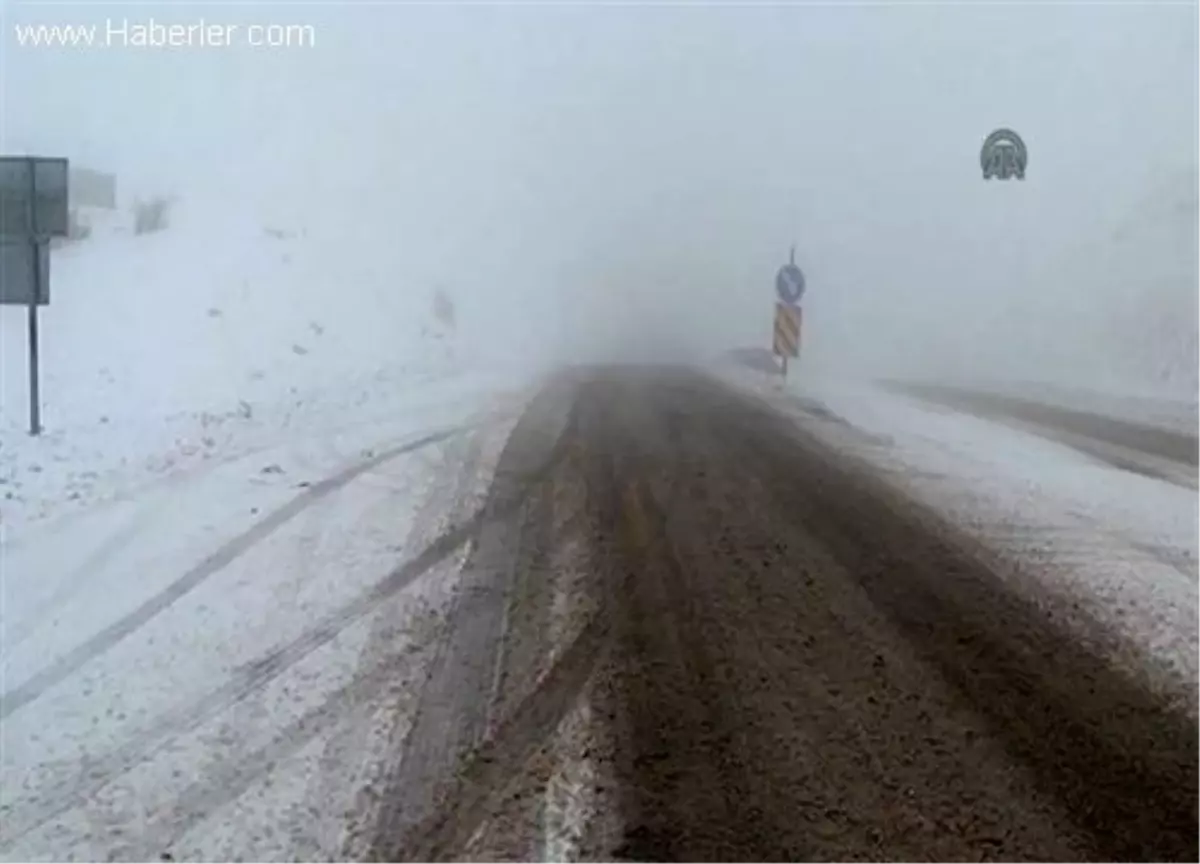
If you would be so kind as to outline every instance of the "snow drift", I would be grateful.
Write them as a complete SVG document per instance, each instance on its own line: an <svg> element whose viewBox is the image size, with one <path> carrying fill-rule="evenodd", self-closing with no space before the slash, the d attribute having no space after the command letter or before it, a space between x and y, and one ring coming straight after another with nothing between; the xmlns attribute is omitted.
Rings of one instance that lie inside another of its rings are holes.
<svg viewBox="0 0 1200 864"><path fill-rule="evenodd" d="M454 324L437 318L434 285L406 279L389 264L394 258L368 255L353 238L300 219L270 219L185 201L173 208L166 230L138 235L124 216L98 222L90 238L58 248L52 254L52 303L41 311L43 436L28 437L26 316L23 308L0 309L0 501L6 527L114 492L137 475L161 473L244 446L400 411L421 387L427 390L463 373Z"/></svg>

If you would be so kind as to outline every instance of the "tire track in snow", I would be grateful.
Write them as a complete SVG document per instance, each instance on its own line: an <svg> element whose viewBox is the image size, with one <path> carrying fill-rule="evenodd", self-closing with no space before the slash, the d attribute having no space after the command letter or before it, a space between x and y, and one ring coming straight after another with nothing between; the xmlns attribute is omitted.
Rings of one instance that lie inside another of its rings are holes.
<svg viewBox="0 0 1200 864"><path fill-rule="evenodd" d="M159 525L170 495L179 493L184 484L198 481L220 470L278 449L278 444L265 444L219 458L206 461L204 465L177 472L138 487L115 498L98 502L94 508L63 516L46 529L57 530L70 527L89 512L102 513L128 507L130 511L120 522L120 527L104 538L82 562L74 566L47 597L38 602L14 624L3 629L2 643L7 651L14 650L45 625L47 619L73 599L96 571L104 567L138 538ZM315 474L319 476L333 466L347 464L357 457L374 458L396 436L361 447L343 444L340 438L348 433L378 423L371 421L351 424L341 428L335 434L317 439L310 443L288 445L297 452L288 462L297 475ZM23 550L31 541L27 538L6 544L9 552ZM468 418L461 427L472 428L481 421ZM312 481L297 483L296 488L311 489ZM311 519L315 509L310 507L305 514Z"/></svg>
<svg viewBox="0 0 1200 864"><path fill-rule="evenodd" d="M497 714L493 724L472 746L462 747L447 774L421 774L402 761L391 812L380 819L375 840L366 857L370 860L461 860L487 823L506 816L505 797L514 794L513 779L528 775L538 760L554 761L555 734L579 703L596 671L611 651L613 606L636 579L637 568L619 567L614 559L601 554L590 577L597 583L597 606L537 678L509 704L475 694L485 711ZM609 545L638 546L637 530L642 524L633 518L612 473L609 459L579 450L580 409L573 408L571 420L558 445L570 452L573 447L583 463L575 468L591 478L586 485L587 515L574 516L582 522L597 517L609 536L621 537L604 545L607 551L620 557ZM541 551L546 539L528 530L517 545L482 558L489 565L525 560ZM528 521L534 526L557 525L554 495L540 495ZM511 598L504 608L508 616L530 613L519 598ZM536 661L526 657L514 665L529 675ZM430 742L414 740L407 743L414 750ZM504 825L503 832L521 831L521 826ZM550 776L533 782L540 789ZM448 676L461 685L462 674ZM496 857L484 852L484 861ZM534 812L542 805L535 801Z"/></svg>
<svg viewBox="0 0 1200 864"><path fill-rule="evenodd" d="M8 717L78 670L91 659L107 651L197 587L207 579L227 566L317 502L347 485L361 475L392 459L462 433L461 426L428 435L390 449L313 484L286 504L219 548L174 582L125 615L59 658L48 667L0 696L0 720Z"/></svg>
<svg viewBox="0 0 1200 864"><path fill-rule="evenodd" d="M454 776L443 800L443 804L403 834L396 835L385 829L372 849L368 860L455 860L489 814L490 806L514 775L519 774L560 725L577 699L603 655L609 628L602 615L594 615L530 695L500 724L495 736L487 739L474 749Z"/></svg>
<svg viewBox="0 0 1200 864"><path fill-rule="evenodd" d="M1197 436L1157 426L1019 397L942 385L888 381L883 385L894 392L932 404L1003 422L1061 443L1086 455L1118 469L1137 473L1188 488L1196 488Z"/></svg>
<svg viewBox="0 0 1200 864"><path fill-rule="evenodd" d="M310 834L308 840L310 847L322 850L322 857L350 859L362 857L351 850L362 813L372 813L379 803L375 791L383 786L390 771L390 756L399 749L408 730L406 723L416 711L415 702L419 688L414 686L412 694L379 700L360 716L349 720L326 742L318 772L305 797L314 806L323 808L344 789L353 789L345 811L355 815L340 824L338 839L326 839ZM409 531L405 551L417 550L431 537L437 536L440 524L456 524L467 520L479 508L482 492L473 488L482 482L483 464L494 465L487 441L491 436L482 434L473 436L446 456L441 466L429 465L431 471L441 467L444 474L455 476L455 481L439 483L418 511ZM371 668L375 656L390 654L403 625L389 608L380 608L360 655L360 666ZM458 575L470 545L434 565L427 578L444 582L448 592L458 592ZM435 655L445 633L440 629L431 647ZM446 612L453 608L454 593L446 601ZM322 827L314 825L305 830L319 832ZM512 429L506 428L504 440Z"/></svg>
<svg viewBox="0 0 1200 864"><path fill-rule="evenodd" d="M285 726L265 745L252 747L240 742L221 755L219 765L188 785L174 799L171 808L157 810L142 827L135 847L117 851L115 857L125 860L155 860L166 849L224 805L239 798L286 759L300 750L310 741L330 731L348 710L368 702L382 687L417 668L433 639L425 637L413 641L394 653L376 658L348 682L332 691L318 706L309 710ZM433 640L447 624L427 612L414 626L434 629Z"/></svg>
<svg viewBox="0 0 1200 864"><path fill-rule="evenodd" d="M247 698L358 621L377 610L378 605L401 592L477 535L488 522L505 518L522 507L529 490L536 487L538 479L549 473L562 455L557 449L532 473L530 485L515 497L481 508L466 521L447 529L414 557L406 560L368 591L321 618L316 625L297 638L244 664L222 686L164 715L108 754L81 762L75 775L57 777L41 794L20 799L13 805L0 806L3 828L0 832L0 848L5 848L24 835L73 808L82 806L111 781L162 750L173 737L192 731ZM375 459L392 458L385 453Z"/></svg>
<svg viewBox="0 0 1200 864"><path fill-rule="evenodd" d="M0 809L3 816L3 841L8 843L70 809L82 805L115 777L123 774L162 749L171 738L195 729L248 697L317 649L331 641L343 630L374 610L377 603L404 590L429 569L467 541L483 521L485 514L479 513L469 522L445 533L426 548L422 554L398 567L372 589L322 619L319 624L299 637L244 664L220 687L166 714L106 755L84 761L79 766L79 776L64 777L39 796L19 800L16 805Z"/></svg>
<svg viewBox="0 0 1200 864"><path fill-rule="evenodd" d="M350 842L367 848L344 857L392 859L417 826L439 818L446 795L457 796L455 784L459 766L486 740L492 704L489 695L502 642L514 570L527 559L531 540L526 529L537 523L537 505L545 500L537 493L566 459L577 422L575 387L569 378L562 378L538 395L525 409L504 446L484 508L499 515L481 530L463 570L459 591L451 611L451 627L439 644L413 719L382 779L379 803L360 815L361 825Z"/></svg>
<svg viewBox="0 0 1200 864"><path fill-rule="evenodd" d="M108 536L83 563L73 569L53 590L50 595L39 602L5 633L4 646L6 651L16 648L42 627L46 619L75 595L93 572L103 567L130 544L146 526L146 517L153 518L158 509L147 505L136 510L119 529Z"/></svg>

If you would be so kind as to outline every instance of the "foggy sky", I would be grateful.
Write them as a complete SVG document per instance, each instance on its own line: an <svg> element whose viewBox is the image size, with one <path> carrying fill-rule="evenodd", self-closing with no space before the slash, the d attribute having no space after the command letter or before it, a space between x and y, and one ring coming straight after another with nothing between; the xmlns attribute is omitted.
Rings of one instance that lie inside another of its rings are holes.
<svg viewBox="0 0 1200 864"><path fill-rule="evenodd" d="M1197 29L1196 6L782 6L333 6L30 6L2 0L5 18L0 69L0 149L60 155L119 174L123 193L165 191L328 229L357 254L395 272L397 291L425 296L435 282L451 286L491 351L543 352L565 357L636 353L658 346L704 351L765 342L770 326L773 275L793 242L809 280L805 348L827 365L1002 369L1028 376L1048 363L1081 368L1112 351L1115 325L1151 296L1167 326L1195 329ZM313 24L315 49L34 49L15 45L14 24L160 20ZM982 138L1001 125L1017 129L1030 149L1026 181L984 183L978 163Z"/></svg>

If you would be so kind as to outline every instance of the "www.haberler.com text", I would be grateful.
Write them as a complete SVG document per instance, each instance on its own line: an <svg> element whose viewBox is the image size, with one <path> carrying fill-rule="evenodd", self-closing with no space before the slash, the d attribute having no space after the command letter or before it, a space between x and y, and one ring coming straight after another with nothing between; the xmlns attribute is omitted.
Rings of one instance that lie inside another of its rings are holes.
<svg viewBox="0 0 1200 864"><path fill-rule="evenodd" d="M180 49L249 47L260 48L312 48L316 46L316 30L312 25L268 23L218 23L200 19L186 23L121 18L88 24L34 24L14 25L14 35L18 46L27 48L132 49Z"/></svg>

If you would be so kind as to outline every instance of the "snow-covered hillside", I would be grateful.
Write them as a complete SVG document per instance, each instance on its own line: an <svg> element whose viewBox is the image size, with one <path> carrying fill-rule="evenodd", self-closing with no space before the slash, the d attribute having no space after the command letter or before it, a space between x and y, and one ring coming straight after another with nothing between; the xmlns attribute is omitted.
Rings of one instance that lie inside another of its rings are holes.
<svg viewBox="0 0 1200 864"><path fill-rule="evenodd" d="M1197 336L1197 215L1195 174L1184 171L1146 192L1114 216L1080 228L1070 240L1051 239L1015 220L1014 232L1025 232L1029 249L1014 251L1001 242L963 265L958 243L949 242L935 256L924 279L900 275L885 289L874 289L868 282L828 286L814 276L805 310L803 363L825 374L900 377L959 382L973 386L1046 385L1119 397L1150 397L1196 403L1200 349ZM1004 233L979 229L986 239ZM1013 270L1011 283L996 275Z"/></svg>
<svg viewBox="0 0 1200 864"><path fill-rule="evenodd" d="M353 239L294 218L274 220L180 202L166 230L137 236L123 217L97 223L91 238L53 251L51 304L41 311L43 436L28 436L26 311L12 307L0 308L0 506L7 529L116 492L147 474L156 474L332 424L384 419L417 393L462 372L454 329L436 321L433 309L434 285L410 283Z"/></svg>
<svg viewBox="0 0 1200 864"><path fill-rule="evenodd" d="M1080 231L1079 237L1039 264L1027 288L1012 292L1020 301L1008 304L1004 314L988 322L994 334L979 334L978 342L993 354L978 366L995 378L1008 377L1088 389L1123 396L1142 396L1196 401L1200 355L1197 324L1197 178L1195 165L1187 169L1162 173L1115 215ZM996 351L996 334L1009 334L1012 359Z"/></svg>
<svg viewBox="0 0 1200 864"><path fill-rule="evenodd" d="M1097 329L1113 348L1104 354L1106 368L1126 380L1145 382L1146 391L1195 396L1200 383L1200 345L1198 339L1197 248L1200 212L1196 166L1151 190L1137 210L1115 230L1107 243L1097 244L1096 268L1116 302L1102 309Z"/></svg>

